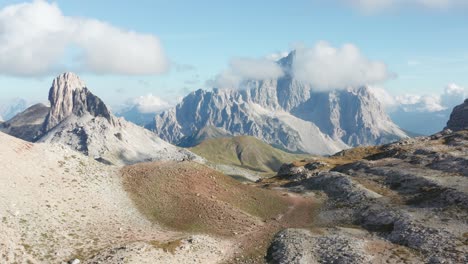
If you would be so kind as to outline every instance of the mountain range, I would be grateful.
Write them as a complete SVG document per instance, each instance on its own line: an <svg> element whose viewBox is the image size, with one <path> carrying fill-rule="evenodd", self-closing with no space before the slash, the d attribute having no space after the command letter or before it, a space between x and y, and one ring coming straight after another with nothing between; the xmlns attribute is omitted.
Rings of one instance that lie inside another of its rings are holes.
<svg viewBox="0 0 468 264"><path fill-rule="evenodd" d="M406 133L392 122L377 99L373 96L368 87L352 87L326 92L319 92L310 85L295 78L292 73L292 66L295 59L295 52L291 52L288 56L276 61L285 73L282 77L272 79L244 81L239 89L221 89L215 88L210 91L200 89L187 95L178 105L157 115L152 123L146 126L157 134L163 139L174 144L188 146L197 144L188 140L207 127L213 127L232 136L243 135L250 135L279 148L292 152L319 154L332 154L350 146L382 144L407 137Z"/></svg>

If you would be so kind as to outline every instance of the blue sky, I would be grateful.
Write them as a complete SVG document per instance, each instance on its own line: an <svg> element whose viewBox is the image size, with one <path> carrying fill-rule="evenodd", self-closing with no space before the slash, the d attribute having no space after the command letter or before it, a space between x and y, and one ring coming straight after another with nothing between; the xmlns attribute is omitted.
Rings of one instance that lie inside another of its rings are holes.
<svg viewBox="0 0 468 264"><path fill-rule="evenodd" d="M355 45L366 58L386 63L390 72L395 73L397 77L377 83L393 95L408 94L440 94L448 83L454 83L462 87L468 87L468 7L460 5L448 6L403 5L397 4L371 9L364 6L343 1L295 0L289 1L271 0L243 1L205 1L156 0L124 1L59 0L55 2L64 16L99 20L116 28L152 35L159 38L164 53L171 65L170 69L162 73L129 75L124 73L109 72L104 74L91 70L84 70L80 75L94 92L112 105L118 105L131 98L151 93L170 101L198 88L208 88L205 83L227 68L231 59L238 57L261 58L273 53L287 51L299 44L312 47L319 41L327 41L331 46L340 47L347 42ZM20 97L35 101L46 100L47 92L53 77L69 68L55 64L52 70L38 74L17 74L0 70L0 101L15 97ZM73 55L74 47L68 47L60 61L65 65ZM24 1L0 1L1 9ZM37 61L44 59L38 56Z"/></svg>

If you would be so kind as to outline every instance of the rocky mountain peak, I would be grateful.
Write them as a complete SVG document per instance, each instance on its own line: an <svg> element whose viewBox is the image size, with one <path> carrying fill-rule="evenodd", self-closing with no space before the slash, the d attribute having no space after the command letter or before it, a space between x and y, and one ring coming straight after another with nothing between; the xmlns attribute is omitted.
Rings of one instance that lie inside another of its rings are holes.
<svg viewBox="0 0 468 264"><path fill-rule="evenodd" d="M44 126L44 130L48 131L54 127L66 118L73 114L79 116L81 116L88 113L94 116L101 116L106 118L110 122L112 122L111 114L106 105L102 101L102 100L93 94L87 89L85 84L76 74L69 72L60 75L53 80L49 93L49 99L51 107L50 111Z"/></svg>
<svg viewBox="0 0 468 264"><path fill-rule="evenodd" d="M468 129L468 99L465 99L464 103L455 107L451 113L449 121L448 120L446 129L450 129L454 131L458 131L466 129Z"/></svg>
<svg viewBox="0 0 468 264"><path fill-rule="evenodd" d="M288 72L292 67L293 64L296 57L296 52L297 51L293 50L287 56L280 59L277 62L283 69L284 70Z"/></svg>

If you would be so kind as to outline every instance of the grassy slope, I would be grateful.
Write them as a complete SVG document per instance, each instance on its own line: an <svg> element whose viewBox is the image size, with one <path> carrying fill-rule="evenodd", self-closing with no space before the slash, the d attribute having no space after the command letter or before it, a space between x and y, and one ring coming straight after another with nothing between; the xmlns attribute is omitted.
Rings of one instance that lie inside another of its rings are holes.
<svg viewBox="0 0 468 264"><path fill-rule="evenodd" d="M188 162L154 162L152 163L145 163L124 167L122 171L124 186L139 210L151 220L181 231L202 232L228 236L238 233L243 233L254 227L260 220L271 219L287 209L287 203L284 198L275 192L243 184L229 177L198 163Z"/></svg>
<svg viewBox="0 0 468 264"><path fill-rule="evenodd" d="M277 171L282 164L305 158L310 158L310 155L294 154L288 153L273 147L251 136L239 136L237 137L212 139L206 140L197 146L190 149L190 150L199 155L214 163L219 164L233 165L264 173L273 173Z"/></svg>

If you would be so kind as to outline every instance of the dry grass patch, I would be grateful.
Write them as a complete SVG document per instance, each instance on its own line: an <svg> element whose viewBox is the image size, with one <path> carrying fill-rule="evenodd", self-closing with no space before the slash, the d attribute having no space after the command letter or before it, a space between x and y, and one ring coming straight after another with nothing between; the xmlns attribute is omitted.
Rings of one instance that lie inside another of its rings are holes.
<svg viewBox="0 0 468 264"><path fill-rule="evenodd" d="M332 156L326 157L317 156L317 157L295 161L292 164L297 167L304 166L309 163L314 162L323 162L327 164L327 165L319 170L327 170L332 169L335 167L355 162L377 154L382 153L381 147L375 146L361 146L341 151Z"/></svg>
<svg viewBox="0 0 468 264"><path fill-rule="evenodd" d="M172 228L183 231L208 233L229 236L239 233L246 232L259 223L259 220L268 219L276 216L287 209L287 202L285 198L273 191L261 189L240 183L229 177L198 163L188 162L152 162L123 167L122 172L124 187L139 210L151 220Z"/></svg>
<svg viewBox="0 0 468 264"><path fill-rule="evenodd" d="M190 149L193 152L203 157L214 164L221 164L235 166L261 173L266 177L271 176L278 171L282 164L297 160L311 157L311 155L305 154L297 154L289 153L274 147L254 137L248 136L236 136L238 137L218 138L205 140L200 144Z"/></svg>

